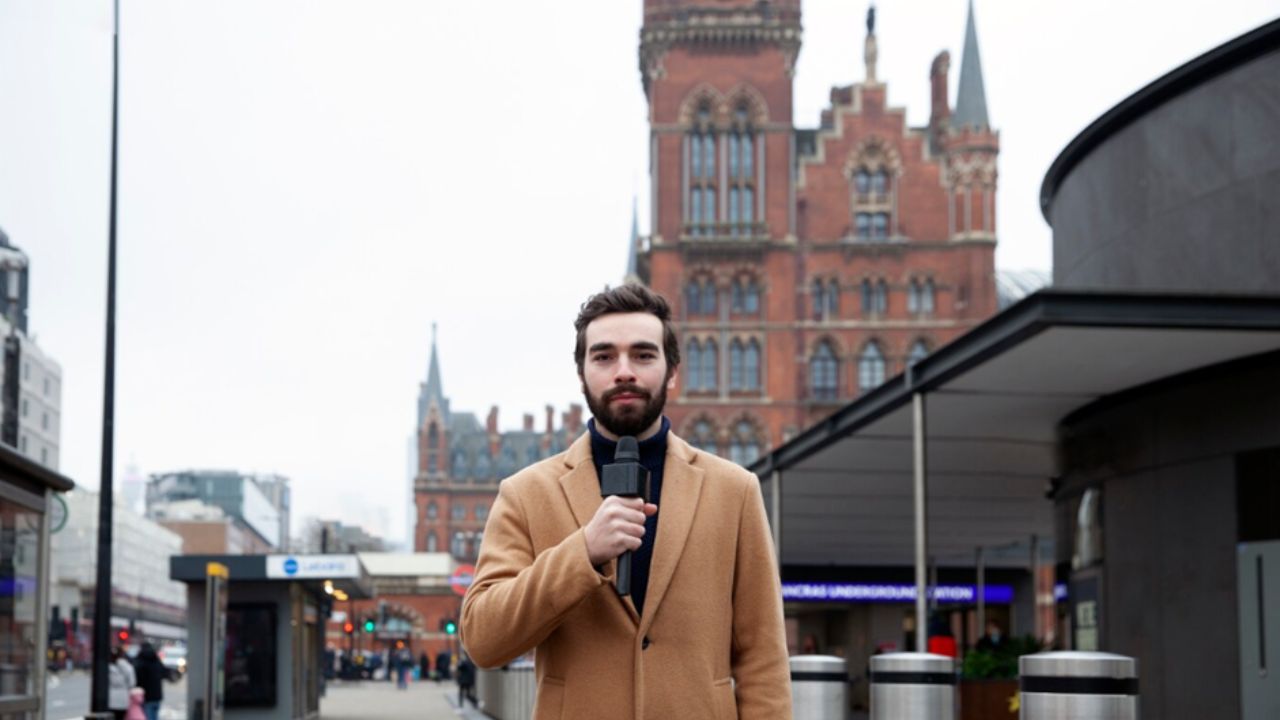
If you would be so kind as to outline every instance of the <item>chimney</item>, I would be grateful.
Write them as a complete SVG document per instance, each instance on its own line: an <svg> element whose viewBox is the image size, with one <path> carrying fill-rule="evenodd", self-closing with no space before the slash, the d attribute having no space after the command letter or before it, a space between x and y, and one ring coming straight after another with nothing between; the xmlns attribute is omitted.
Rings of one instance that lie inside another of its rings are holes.
<svg viewBox="0 0 1280 720"><path fill-rule="evenodd" d="M527 432L533 431L535 419L533 414L527 413L523 415L523 430Z"/></svg>
<svg viewBox="0 0 1280 720"><path fill-rule="evenodd" d="M948 122L951 115L948 98L949 52L944 50L938 54L932 62L930 74L932 104L931 109L930 127L936 130L942 127Z"/></svg>
<svg viewBox="0 0 1280 720"><path fill-rule="evenodd" d="M554 409L552 405L549 404L545 406L545 415L546 421L545 430L546 434L550 435L554 433Z"/></svg>
<svg viewBox="0 0 1280 720"><path fill-rule="evenodd" d="M570 420L569 424L575 435L579 432L582 426L582 422L583 408L581 404L575 403L570 405L569 416Z"/></svg>
<svg viewBox="0 0 1280 720"><path fill-rule="evenodd" d="M498 418L498 408L496 405L491 407L486 420L486 430L490 436L497 434Z"/></svg>

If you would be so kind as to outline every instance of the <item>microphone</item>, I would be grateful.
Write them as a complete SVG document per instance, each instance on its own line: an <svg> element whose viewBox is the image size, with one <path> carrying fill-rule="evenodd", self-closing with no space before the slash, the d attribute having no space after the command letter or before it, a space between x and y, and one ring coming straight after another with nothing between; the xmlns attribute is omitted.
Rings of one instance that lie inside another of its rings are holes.
<svg viewBox="0 0 1280 720"><path fill-rule="evenodd" d="M602 469L601 488L602 497L614 496L638 497L648 503L649 498L650 482L649 471L640 464L638 442L634 436L623 436L618 440L613 463L604 465ZM625 551L618 557L615 589L619 596L630 595L632 551Z"/></svg>

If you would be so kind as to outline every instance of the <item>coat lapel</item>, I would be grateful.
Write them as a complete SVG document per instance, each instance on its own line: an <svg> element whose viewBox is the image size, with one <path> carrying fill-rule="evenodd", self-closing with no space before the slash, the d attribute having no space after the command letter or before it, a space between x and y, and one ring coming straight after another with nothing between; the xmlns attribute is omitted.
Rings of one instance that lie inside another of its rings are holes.
<svg viewBox="0 0 1280 720"><path fill-rule="evenodd" d="M600 493L600 482L595 469L591 452L589 434L583 434L570 448L564 460L569 469L560 479L560 484L579 528L583 528L589 523L604 501ZM639 624L640 618L630 597L618 598L622 608L626 611L633 623ZM616 561L610 561L609 575L616 574ZM611 587L609 592L616 597L616 593Z"/></svg>
<svg viewBox="0 0 1280 720"><path fill-rule="evenodd" d="M640 623L640 634L646 633L668 589L692 526L702 486L704 471L691 465L695 453L688 444L673 434L668 435L668 451L664 466L659 515L659 529L650 570L649 584L645 602L646 612Z"/></svg>

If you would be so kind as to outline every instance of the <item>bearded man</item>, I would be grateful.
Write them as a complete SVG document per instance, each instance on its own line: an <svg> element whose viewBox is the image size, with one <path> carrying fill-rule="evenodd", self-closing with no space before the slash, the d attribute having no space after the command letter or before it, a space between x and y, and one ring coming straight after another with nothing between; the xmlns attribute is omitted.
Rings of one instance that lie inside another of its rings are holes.
<svg viewBox="0 0 1280 720"><path fill-rule="evenodd" d="M480 667L499 667L534 649L537 691L533 720L668 720L682 718L786 720L791 718L791 697L779 578L758 479L743 468L695 448L676 436L662 413L668 391L676 387L679 349L667 301L646 288L631 284L593 295L582 307L575 323L577 372L593 417L586 432L565 452L532 465L502 482L487 524L473 582L463 604L460 635L468 652ZM618 437L633 436L639 441L640 462L650 471L650 499L601 496L601 468L613 460ZM613 589L619 554L632 551L630 596L621 596Z"/></svg>

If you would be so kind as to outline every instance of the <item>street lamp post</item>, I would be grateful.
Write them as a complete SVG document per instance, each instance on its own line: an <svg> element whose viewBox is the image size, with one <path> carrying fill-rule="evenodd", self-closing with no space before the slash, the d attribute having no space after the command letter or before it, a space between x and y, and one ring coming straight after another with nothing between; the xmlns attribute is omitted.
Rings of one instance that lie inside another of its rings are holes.
<svg viewBox="0 0 1280 720"><path fill-rule="evenodd" d="M119 0L114 0L112 102L108 269L102 445L98 524L97 568L94 609L91 711L95 713L108 712L108 670L111 623L113 488L112 484L114 399L116 256L119 76Z"/></svg>

